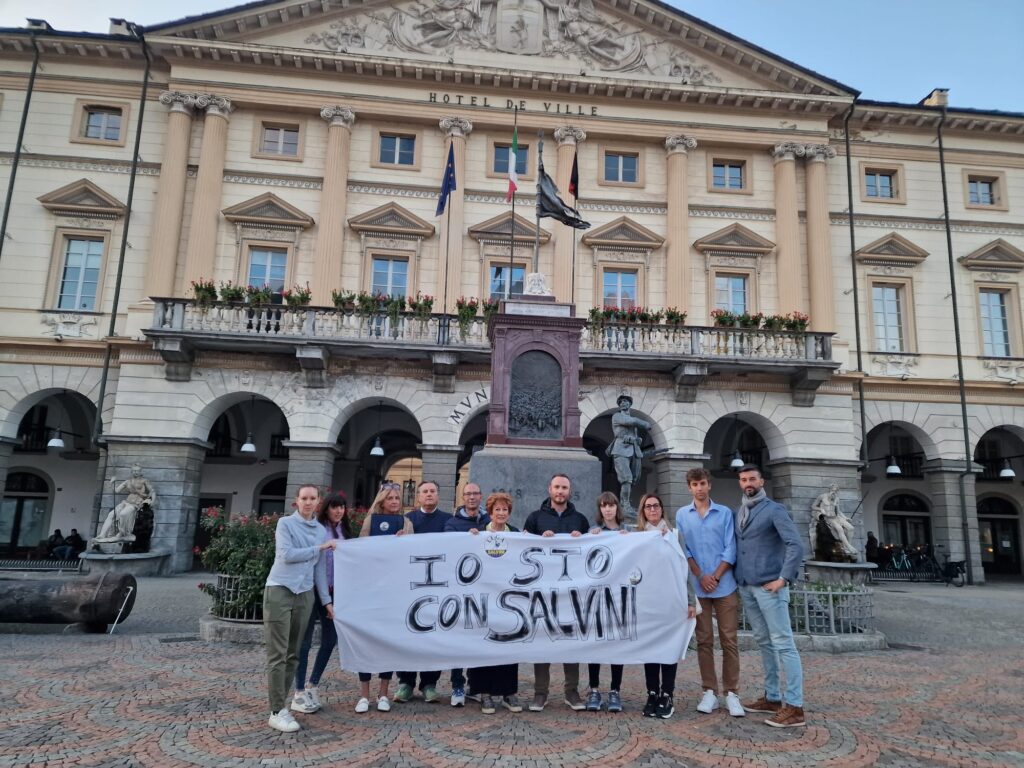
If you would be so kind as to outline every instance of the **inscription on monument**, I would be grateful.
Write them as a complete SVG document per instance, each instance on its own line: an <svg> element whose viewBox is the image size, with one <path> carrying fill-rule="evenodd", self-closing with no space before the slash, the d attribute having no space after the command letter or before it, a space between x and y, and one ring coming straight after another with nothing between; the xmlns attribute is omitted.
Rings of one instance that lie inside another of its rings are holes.
<svg viewBox="0 0 1024 768"><path fill-rule="evenodd" d="M560 440L562 436L562 371L556 359L547 353L535 350L526 352L516 358L511 367L508 434L512 438Z"/></svg>

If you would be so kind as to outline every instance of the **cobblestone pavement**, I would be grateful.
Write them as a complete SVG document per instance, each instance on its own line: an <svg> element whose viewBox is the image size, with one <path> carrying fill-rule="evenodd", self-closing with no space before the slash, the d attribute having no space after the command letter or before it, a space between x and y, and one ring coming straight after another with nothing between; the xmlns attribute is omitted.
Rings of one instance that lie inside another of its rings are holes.
<svg viewBox="0 0 1024 768"><path fill-rule="evenodd" d="M896 647L888 651L837 656L805 654L808 727L789 730L770 729L754 716L735 720L723 712L702 716L693 710L699 694L694 655L680 666L676 716L668 722L641 718L642 669L626 668L623 714L572 712L557 699L542 713L481 715L474 703L461 710L419 700L384 713L354 714L357 685L353 675L329 670L321 687L326 708L313 715L298 715L304 730L287 736L267 729L262 649L204 643L197 640L197 621L206 601L194 586L200 576L141 580L137 610L113 637L86 635L56 627L0 626L0 690L8 704L0 732L0 766L460 766L663 766L1024 766L1024 583L957 589L934 585L892 585L878 590L879 624ZM759 654L742 654L745 694L758 694ZM532 694L531 666L520 668L521 695Z"/></svg>

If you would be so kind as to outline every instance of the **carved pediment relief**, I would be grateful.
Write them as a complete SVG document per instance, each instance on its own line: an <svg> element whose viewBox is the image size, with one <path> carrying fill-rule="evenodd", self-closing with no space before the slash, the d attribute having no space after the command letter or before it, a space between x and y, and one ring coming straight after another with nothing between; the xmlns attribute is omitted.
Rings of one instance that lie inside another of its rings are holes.
<svg viewBox="0 0 1024 768"><path fill-rule="evenodd" d="M222 210L223 216L233 223L240 224L271 226L279 226L305 229L313 225L313 219L299 209L289 204L274 194L269 192Z"/></svg>
<svg viewBox="0 0 1024 768"><path fill-rule="evenodd" d="M1011 244L1000 238L983 246L969 254L957 260L968 270L998 272L1018 272L1024 269L1024 252Z"/></svg>
<svg viewBox="0 0 1024 768"><path fill-rule="evenodd" d="M150 32L162 35L272 47L279 59L281 49L306 50L333 54L386 56L390 59L466 64L563 74L568 77L591 74L649 77L660 82L699 86L719 86L791 93L847 93L844 87L662 4L640 0L625 3L597 0L418 0L396 3L391 0L367 0L361 3L311 3L306 0L285 1L272 4L253 3L197 18L157 25ZM394 63L376 65L387 69Z"/></svg>
<svg viewBox="0 0 1024 768"><path fill-rule="evenodd" d="M862 264L877 266L889 266L912 267L924 261L929 253L897 233L893 232L859 249L855 255L857 261Z"/></svg>
<svg viewBox="0 0 1024 768"><path fill-rule="evenodd" d="M695 241L694 246L697 250L706 253L737 253L766 255L775 249L775 244L739 223L735 223Z"/></svg>
<svg viewBox="0 0 1024 768"><path fill-rule="evenodd" d="M537 233L537 229L534 223L517 214L514 218L514 224L512 224L512 213L509 211L469 228L469 236L480 242L492 241L501 241L508 242L510 227L511 223L514 231L514 239L516 243L534 243ZM540 228L539 240L542 244L548 242L550 238L550 232Z"/></svg>
<svg viewBox="0 0 1024 768"><path fill-rule="evenodd" d="M39 197L39 202L48 210L58 215L94 218L118 218L124 215L126 206L117 199L87 179L84 178Z"/></svg>
<svg viewBox="0 0 1024 768"><path fill-rule="evenodd" d="M595 230L588 233L581 238L582 243L592 247L611 248L630 248L649 251L661 247L665 242L664 238L626 217L622 216Z"/></svg>
<svg viewBox="0 0 1024 768"><path fill-rule="evenodd" d="M349 219L348 225L355 231L380 236L402 236L424 238L431 236L435 230L434 226L394 202L390 202Z"/></svg>

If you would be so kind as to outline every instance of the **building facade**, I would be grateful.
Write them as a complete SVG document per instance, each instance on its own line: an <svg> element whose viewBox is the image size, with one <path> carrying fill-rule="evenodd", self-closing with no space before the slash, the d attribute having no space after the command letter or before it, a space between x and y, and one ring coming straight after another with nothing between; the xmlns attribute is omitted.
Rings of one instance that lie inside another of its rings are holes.
<svg viewBox="0 0 1024 768"><path fill-rule="evenodd" d="M631 394L634 413L650 420L640 492L657 488L674 507L687 501L684 472L695 465L712 469L718 502L739 500L730 464L736 456L763 465L771 492L807 524L812 500L834 481L862 545L869 529L884 543L941 545L955 559L969 558L975 580L1021 573L1024 425L1021 277L1024 270L1024 115L948 108L941 90L915 105L863 101L856 91L660 3L574 0L430 0L424 3L282 1L255 3L145 29L114 20L108 34L59 32L43 22L0 31L0 178L7 191L0 249L0 476L5 478L0 548L28 550L55 528L92 533L135 462L158 490L152 546L170 550L176 571L191 567L199 508L219 503L235 513L280 511L302 481L340 489L367 504L381 479L437 479L448 508L486 431L491 362L483 302L519 293L535 259L556 297L591 319L581 341L580 405L583 446L605 461L606 488L617 488L606 448L617 396ZM591 227L583 233L533 213L539 161ZM435 211L449 153L457 181L441 216ZM519 189L507 200L509 164L515 162Z"/></svg>

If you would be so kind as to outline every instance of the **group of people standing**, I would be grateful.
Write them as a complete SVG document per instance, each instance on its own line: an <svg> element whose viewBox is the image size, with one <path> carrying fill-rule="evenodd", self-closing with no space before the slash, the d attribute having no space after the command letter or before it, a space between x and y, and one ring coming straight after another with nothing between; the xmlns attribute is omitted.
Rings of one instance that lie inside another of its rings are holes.
<svg viewBox="0 0 1024 768"><path fill-rule="evenodd" d="M760 469L749 464L738 472L743 499L737 513L710 500L711 478L706 469L691 469L686 479L694 501L676 511L676 530L669 525L661 497L651 492L641 498L636 528L625 525L620 501L612 492L599 495L592 521L571 504L571 478L558 472L549 480L547 500L527 517L522 531L539 536L611 535L650 529L677 536L692 576L687 617L696 619L698 658L703 693L696 710L707 715L718 709L720 693L730 714L739 718L747 712L769 713L768 724L777 727L804 726L801 665L788 619L789 586L797 577L804 550L786 507L765 497ZM343 493L322 500L315 485L298 488L294 513L278 521L275 560L263 594L271 728L288 733L301 729L291 712L313 713L322 707L317 686L337 644L333 605L333 554L338 544L351 536L346 517L348 506ZM358 536L446 533L519 532L510 522L512 497L494 492L484 502L480 486L469 482L462 491L463 504L452 514L438 509L438 484L425 479L417 488L417 508L403 516L400 484L383 483L364 520ZM450 670L452 707L464 707L467 700L479 701L482 714L493 714L499 706L516 713L524 709L518 698L518 663ZM581 698L579 664L563 664L565 704L574 710L621 712L623 665L612 664L606 699L601 693L599 664L589 664L587 699ZM740 599L763 656L764 694L744 704L739 699L739 657L737 639ZM427 704L441 701L438 686L443 671L399 671L394 699L388 699L393 672L379 673L375 709L387 713L393 703L411 702L417 688ZM644 664L647 699L642 711L645 717L666 719L673 716L677 664ZM534 695L527 709L540 713L547 705L550 692L550 664L534 664ZM365 714L371 708L370 673L359 673L361 692L354 711ZM722 654L722 686L716 674L712 615L717 621ZM321 643L310 674L306 676L314 629L321 625Z"/></svg>

